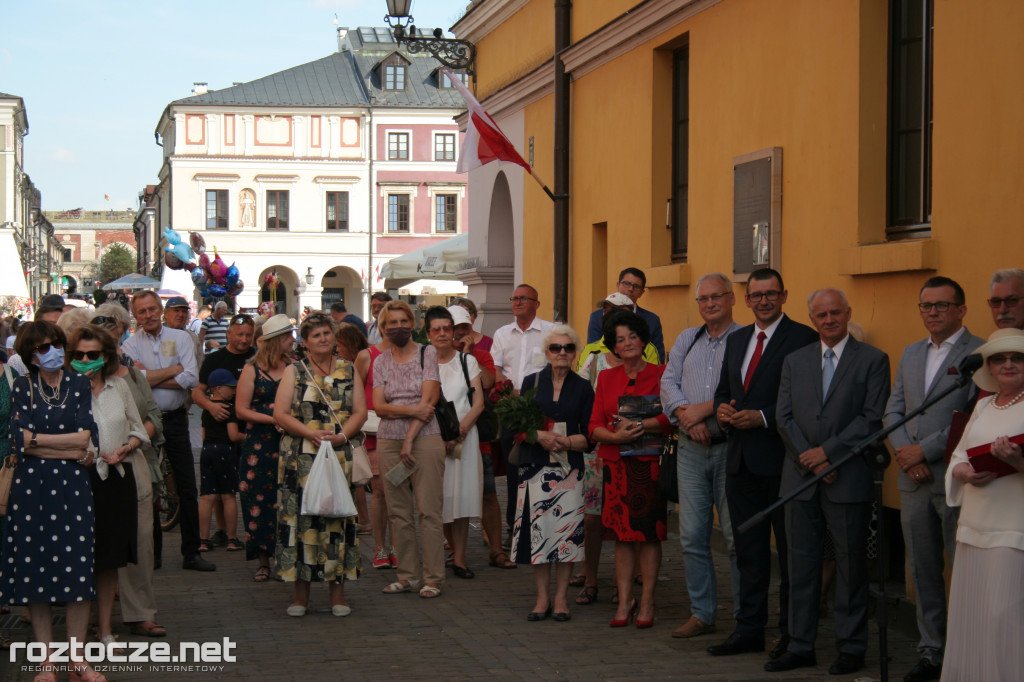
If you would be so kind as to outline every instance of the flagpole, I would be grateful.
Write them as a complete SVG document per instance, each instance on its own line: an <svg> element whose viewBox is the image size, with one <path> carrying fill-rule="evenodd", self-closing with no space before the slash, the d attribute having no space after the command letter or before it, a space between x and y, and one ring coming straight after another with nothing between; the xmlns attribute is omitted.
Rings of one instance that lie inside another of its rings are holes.
<svg viewBox="0 0 1024 682"><path fill-rule="evenodd" d="M557 200L555 196L544 181L539 177L535 171L531 167L530 173L531 177L537 182L549 197L553 201Z"/></svg>

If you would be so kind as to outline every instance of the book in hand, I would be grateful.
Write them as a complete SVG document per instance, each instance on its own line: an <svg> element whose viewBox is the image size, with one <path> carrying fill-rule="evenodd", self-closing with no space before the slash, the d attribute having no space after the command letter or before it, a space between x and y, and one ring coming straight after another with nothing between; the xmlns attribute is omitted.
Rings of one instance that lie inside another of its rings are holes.
<svg viewBox="0 0 1024 682"><path fill-rule="evenodd" d="M618 398L618 418L629 421L636 421L656 417L663 413L660 395L625 395ZM645 433L641 438L626 444L620 445L619 456L657 456L661 454L664 438L661 433Z"/></svg>
<svg viewBox="0 0 1024 682"><path fill-rule="evenodd" d="M979 473L987 471L995 473L997 478L1008 475L1019 473L1015 468L991 453L992 442L967 449L968 461L974 470ZM1020 445L1024 445L1024 433L1009 438L1010 442Z"/></svg>

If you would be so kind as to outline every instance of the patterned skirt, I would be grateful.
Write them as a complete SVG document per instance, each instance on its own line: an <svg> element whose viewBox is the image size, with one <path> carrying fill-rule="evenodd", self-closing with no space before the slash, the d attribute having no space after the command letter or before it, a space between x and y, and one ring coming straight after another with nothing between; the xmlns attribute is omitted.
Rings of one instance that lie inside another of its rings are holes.
<svg viewBox="0 0 1024 682"><path fill-rule="evenodd" d="M512 550L512 560L520 564L565 563L584 561L584 516L583 473L575 468L565 475L560 467L549 467L545 466L529 478L520 480L516 505L516 516L513 528Z"/></svg>
<svg viewBox="0 0 1024 682"><path fill-rule="evenodd" d="M604 476L604 500L602 512L602 522L605 528L604 539L622 542L652 542L665 541L667 534L667 503L657 492L657 482L660 466L658 460L634 457L624 457L617 460L605 461L603 466Z"/></svg>

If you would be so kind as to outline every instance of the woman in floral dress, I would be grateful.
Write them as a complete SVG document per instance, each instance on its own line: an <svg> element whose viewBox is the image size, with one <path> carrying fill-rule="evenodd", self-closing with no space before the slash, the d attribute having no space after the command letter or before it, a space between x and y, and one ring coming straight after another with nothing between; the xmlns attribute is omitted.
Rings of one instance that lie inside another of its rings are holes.
<svg viewBox="0 0 1024 682"><path fill-rule="evenodd" d="M308 352L306 359L289 366L282 377L275 401L274 418L286 433L281 439L278 478L279 490L277 524L278 530L276 552L278 573L285 582L294 582L294 602L287 609L288 616L304 616L308 605L311 582L328 582L333 615L341 617L352 612L345 602L343 580L356 580L361 569L357 535L357 517L336 518L304 515L300 513L303 489L322 440L330 441L346 475L351 476L353 439L359 442L361 427L366 418L364 389L351 361L334 358L335 334L334 324L329 315L316 313L307 317L300 327L300 334Z"/></svg>
<svg viewBox="0 0 1024 682"><path fill-rule="evenodd" d="M236 399L236 415L246 423L246 438L242 445L239 466L239 493L244 524L246 560L257 559L259 563L253 581L266 582L270 577L269 558L275 554L276 534L277 484L280 434L273 416L274 403L280 380L291 361L294 327L285 314L272 316L264 325L257 352L243 369L239 378Z"/></svg>

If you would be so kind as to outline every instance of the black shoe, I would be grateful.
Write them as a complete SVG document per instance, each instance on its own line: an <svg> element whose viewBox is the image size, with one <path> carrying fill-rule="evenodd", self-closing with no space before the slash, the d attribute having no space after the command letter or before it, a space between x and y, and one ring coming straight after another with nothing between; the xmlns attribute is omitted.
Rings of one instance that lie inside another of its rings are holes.
<svg viewBox="0 0 1024 682"><path fill-rule="evenodd" d="M752 652L760 652L764 651L764 640L763 635L743 635L734 631L724 642L718 645L712 645L707 648L708 653L714 656L726 656Z"/></svg>
<svg viewBox="0 0 1024 682"><path fill-rule="evenodd" d="M784 635L776 640L768 653L769 658L773 660L779 658L782 654L786 652L790 640L788 635Z"/></svg>
<svg viewBox="0 0 1024 682"><path fill-rule="evenodd" d="M555 612L553 615L553 620L557 622L568 622L571 618L571 614L567 612Z"/></svg>
<svg viewBox="0 0 1024 682"><path fill-rule="evenodd" d="M191 570L207 572L216 570L216 565L206 560L198 553L192 556L184 558L182 564L182 568L185 570Z"/></svg>
<svg viewBox="0 0 1024 682"><path fill-rule="evenodd" d="M864 667L864 660L863 656L857 656L850 654L840 653L829 669L830 675L843 675L855 673Z"/></svg>
<svg viewBox="0 0 1024 682"><path fill-rule="evenodd" d="M786 651L776 659L768 661L764 665L764 670L768 672L780 672L787 671L802 667L811 667L816 666L816 657L813 653L809 655L801 655Z"/></svg>
<svg viewBox="0 0 1024 682"><path fill-rule="evenodd" d="M932 680L936 680L940 678L942 668L941 664L934 664L925 658L921 658L912 670L908 674L904 676L904 682L926 682Z"/></svg>
<svg viewBox="0 0 1024 682"><path fill-rule="evenodd" d="M527 617L527 621L534 622L541 621L547 619L552 612L552 606L549 606L545 612L530 612Z"/></svg>
<svg viewBox="0 0 1024 682"><path fill-rule="evenodd" d="M213 534L211 538L213 546L218 547L225 547L228 543L228 537L226 532L222 529L217 529Z"/></svg>

